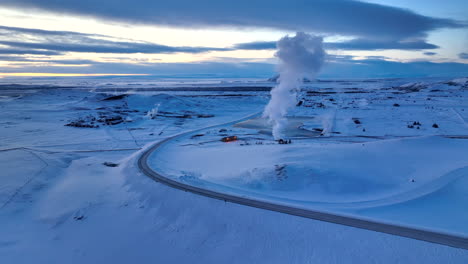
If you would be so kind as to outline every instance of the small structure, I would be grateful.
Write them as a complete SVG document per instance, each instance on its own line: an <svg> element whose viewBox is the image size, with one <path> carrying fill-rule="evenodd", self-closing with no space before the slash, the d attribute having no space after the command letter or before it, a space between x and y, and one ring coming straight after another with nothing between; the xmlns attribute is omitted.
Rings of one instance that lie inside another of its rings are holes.
<svg viewBox="0 0 468 264"><path fill-rule="evenodd" d="M224 137L220 140L223 142L230 142L237 141L238 137L237 139L237 136L227 136L229 137Z"/></svg>
<svg viewBox="0 0 468 264"><path fill-rule="evenodd" d="M290 144L293 142L289 139L290 140L286 140L281 139L277 140L278 142L278 144Z"/></svg>

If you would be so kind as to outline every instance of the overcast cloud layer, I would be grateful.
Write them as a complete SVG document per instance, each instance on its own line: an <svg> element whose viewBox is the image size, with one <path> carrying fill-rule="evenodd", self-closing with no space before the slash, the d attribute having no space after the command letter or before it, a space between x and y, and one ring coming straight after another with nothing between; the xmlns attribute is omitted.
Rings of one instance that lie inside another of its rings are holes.
<svg viewBox="0 0 468 264"><path fill-rule="evenodd" d="M90 0L1 0L0 5L19 8L23 9L29 7L50 11L98 17L115 20L153 24L187 27L241 26L254 27L263 27L320 33L356 36L374 39L398 40L424 37L428 31L441 28L451 28L463 26L454 20L429 17L417 14L409 10L381 5L350 0L240 0L234 1L202 0L198 1L188 0L155 1L151 0L102 0L98 1Z"/></svg>
<svg viewBox="0 0 468 264"><path fill-rule="evenodd" d="M207 47L182 47L162 45L153 43L135 41L131 40L123 41L119 39L115 40L108 36L67 31L54 31L25 28L0 26L0 45L8 46L8 48L0 48L0 54L26 54L49 55L58 55L67 52L115 53L120 54L145 53L149 54L174 53L180 52L191 53L198 53L212 51L225 51L238 49L251 50L261 50L276 49L276 41L271 41L244 43L237 44L232 47L221 48ZM325 49L358 50L379 50L390 49L411 50L434 49L438 48L438 46L428 43L423 40L403 41L374 41L366 39L355 39L350 41L340 42L332 42L324 43Z"/></svg>
<svg viewBox="0 0 468 264"><path fill-rule="evenodd" d="M152 54L186 52L184 53L197 53L209 51L222 51L227 49L220 48L200 47L181 47L162 45L153 43L132 41L110 40L99 38L103 37L111 38L103 35L89 34L67 31L54 31L14 27L0 26L0 44L10 47L6 49L0 49L0 53L8 54L7 51L13 51L9 54L31 54L54 55L63 52L80 52L130 54L133 53L150 53Z"/></svg>
<svg viewBox="0 0 468 264"><path fill-rule="evenodd" d="M345 50L384 50L388 49L411 50L435 49L440 48L436 45L428 43L423 40L403 41L374 41L366 39L355 39L350 41L338 42L325 42L323 46L327 49L336 50L336 49ZM276 49L276 41L261 41L259 42L241 43L234 46L237 49L253 50Z"/></svg>
<svg viewBox="0 0 468 264"><path fill-rule="evenodd" d="M344 50L346 54L353 54L355 50L360 56L347 55L330 58L321 76L326 77L346 78L351 77L430 76L465 75L468 71L468 64L458 63L439 63L425 62L418 59L404 63L389 61L390 57L374 56L372 51L395 50L417 51L428 60L431 55L435 62L444 52L445 45L440 41L436 42L443 47L428 43L428 33L437 29L466 27L466 23L448 19L424 16L405 9L350 0L257 0L253 1L177 0L167 1L145 0L0 0L0 7L13 7L26 15L43 11L87 17L96 17L108 21L124 21L131 26L137 24L178 26L183 28L248 27L272 28L290 31L304 31L329 36L351 36L342 42L324 42L324 48L328 50ZM0 72L52 72L85 73L140 73L176 75L218 75L234 77L265 77L274 74L273 59L255 60L230 54L225 59L223 53L208 54L212 60L196 63L165 63L153 55L152 60L141 59L138 53L151 54L189 53L193 54L214 51L253 50L276 50L276 41L261 41L235 44L229 47L202 47L190 46L191 40L187 39L187 46L171 46L125 38L111 37L103 34L89 34L77 32L34 29L35 25L19 23L18 27L0 26L0 61L7 63L0 68ZM468 55L464 49L459 49L454 55L458 61L468 60ZM81 58L79 53L95 53L95 55ZM102 59L109 54L115 54L117 59ZM446 38L447 42L457 39Z"/></svg>

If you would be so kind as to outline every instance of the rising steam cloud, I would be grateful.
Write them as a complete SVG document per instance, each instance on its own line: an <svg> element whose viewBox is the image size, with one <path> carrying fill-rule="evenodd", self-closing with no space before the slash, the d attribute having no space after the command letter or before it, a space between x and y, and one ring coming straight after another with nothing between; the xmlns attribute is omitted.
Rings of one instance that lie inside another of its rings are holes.
<svg viewBox="0 0 468 264"><path fill-rule="evenodd" d="M286 116L289 109L297 104L297 91L304 78L314 78L323 65L326 54L323 48L323 38L307 34L303 32L299 32L293 37L285 36L277 42L277 51L275 55L280 61L278 66L279 78L279 83L271 91L271 98L263 113L263 117L268 119L273 127L272 133L276 140L284 138L284 129L287 124L287 120Z"/></svg>

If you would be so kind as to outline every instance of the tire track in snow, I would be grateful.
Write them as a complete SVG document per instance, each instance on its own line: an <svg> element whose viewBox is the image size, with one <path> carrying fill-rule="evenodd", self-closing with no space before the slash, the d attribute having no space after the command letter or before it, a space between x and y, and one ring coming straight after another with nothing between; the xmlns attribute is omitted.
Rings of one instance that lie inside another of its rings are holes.
<svg viewBox="0 0 468 264"><path fill-rule="evenodd" d="M461 121L465 126L466 127L468 128L468 124L464 117L455 109L453 108L451 108L452 110L455 114Z"/></svg>

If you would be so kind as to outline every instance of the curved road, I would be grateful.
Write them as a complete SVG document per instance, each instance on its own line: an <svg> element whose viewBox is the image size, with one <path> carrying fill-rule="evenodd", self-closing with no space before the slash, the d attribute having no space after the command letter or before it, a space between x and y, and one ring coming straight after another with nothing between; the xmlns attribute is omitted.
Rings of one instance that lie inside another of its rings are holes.
<svg viewBox="0 0 468 264"><path fill-rule="evenodd" d="M407 227L394 224L375 221L370 219L366 219L315 210L305 209L276 204L271 202L258 200L251 198L228 194L193 186L176 181L155 171L147 164L149 156L160 147L166 143L174 139L203 130L222 126L226 126L252 118L259 115L259 113L255 114L242 119L223 124L211 126L204 128L191 131L170 137L153 145L145 151L138 160L138 167L145 175L158 182L162 183L171 187L212 198L263 209L279 212L302 217L344 225L359 228L401 236L410 238L464 249L468 249L468 237L459 236L452 234L431 231L414 227Z"/></svg>

